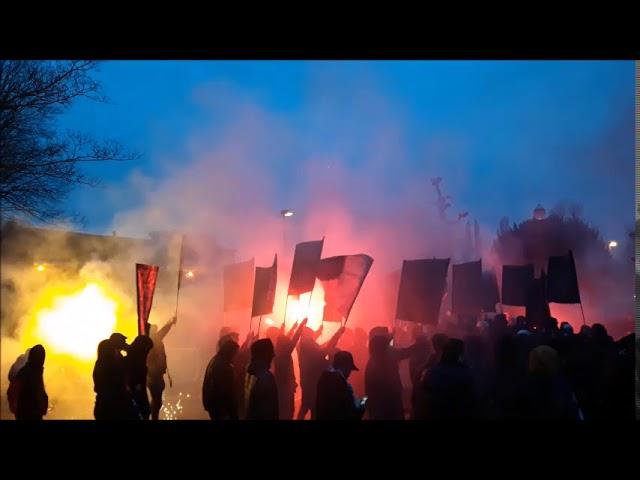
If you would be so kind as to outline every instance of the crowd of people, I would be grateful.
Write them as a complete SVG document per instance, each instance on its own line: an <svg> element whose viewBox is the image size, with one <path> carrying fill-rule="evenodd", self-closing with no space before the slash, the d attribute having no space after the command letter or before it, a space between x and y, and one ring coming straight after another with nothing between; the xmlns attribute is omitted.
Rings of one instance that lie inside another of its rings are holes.
<svg viewBox="0 0 640 480"><path fill-rule="evenodd" d="M311 418L317 420L440 420L457 419L590 420L635 418L635 334L630 334L614 342L602 324L584 325L576 334L570 324L551 319L541 329L523 317L515 317L510 324L502 313L475 323L466 322L451 330L426 333L421 324L403 333L376 326L368 334L362 329L339 328L325 344L318 343L323 329L310 329L305 320L287 330L270 326L262 339L250 332L241 345L238 333L226 327L221 330L216 352L206 368L202 389L202 404L212 420L286 420ZM158 419L168 366L162 341L176 321L175 317L161 329L151 326L148 336L137 336L130 345L119 332L100 342L93 374L95 394L95 419ZM41 419L47 414L48 400L43 379L45 349L37 344L18 359L9 373L9 402L16 419ZM295 375L293 352L297 353L299 377ZM298 387L302 397L296 414L295 409Z"/></svg>

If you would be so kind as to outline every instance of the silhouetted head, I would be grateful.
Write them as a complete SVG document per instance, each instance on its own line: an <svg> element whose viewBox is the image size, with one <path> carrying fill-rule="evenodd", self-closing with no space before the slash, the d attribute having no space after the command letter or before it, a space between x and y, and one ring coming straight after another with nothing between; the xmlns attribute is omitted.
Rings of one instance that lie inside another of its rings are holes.
<svg viewBox="0 0 640 480"><path fill-rule="evenodd" d="M218 344L218 350L220 350L225 343L231 341L232 341L239 344L239 334L235 332L230 332L219 338Z"/></svg>
<svg viewBox="0 0 640 480"><path fill-rule="evenodd" d="M442 333L436 333L438 334L434 334L431 341L435 352L439 354L443 351L444 347L448 341L449 339L447 335Z"/></svg>
<svg viewBox="0 0 640 480"><path fill-rule="evenodd" d="M562 322L561 327L560 325L560 330L562 334L568 336L573 335L574 331L573 332L573 327L567 322Z"/></svg>
<svg viewBox="0 0 640 480"><path fill-rule="evenodd" d="M347 351L339 351L335 353L333 360L333 369L340 371L344 375L345 379L349 377L352 371L357 371L359 370L355 365L352 354Z"/></svg>
<svg viewBox="0 0 640 480"><path fill-rule="evenodd" d="M128 351L129 346L126 342L127 337L120 333L115 332L111 335L109 339L113 347L117 351Z"/></svg>
<svg viewBox="0 0 640 480"><path fill-rule="evenodd" d="M592 332L591 331L591 327L590 327L586 325L582 325L579 332L579 335L585 337L590 337Z"/></svg>
<svg viewBox="0 0 640 480"><path fill-rule="evenodd" d="M148 336L142 335L138 335L131 344L129 348L129 354L137 358L139 357L146 359L148 353L153 347L153 341Z"/></svg>
<svg viewBox="0 0 640 480"><path fill-rule="evenodd" d="M608 335L606 328L602 324L598 323L596 323L592 325L591 332L592 336L597 339L604 338L606 338Z"/></svg>
<svg viewBox="0 0 640 480"><path fill-rule="evenodd" d="M251 362L259 361L266 364L267 366L270 365L274 357L274 347L271 339L267 338L265 339L261 339L255 342L251 346Z"/></svg>
<svg viewBox="0 0 640 480"><path fill-rule="evenodd" d="M546 345L540 345L532 350L529 356L529 372L541 378L550 379L556 376L558 371L558 354L554 349Z"/></svg>
<svg viewBox="0 0 640 480"><path fill-rule="evenodd" d="M464 359L464 341L454 338L450 338L444 346L442 353L441 363L445 365L461 365Z"/></svg>
<svg viewBox="0 0 640 480"><path fill-rule="evenodd" d="M43 346L38 344L33 346L29 352L27 363L29 365L36 368L43 368L45 359L45 350Z"/></svg>
<svg viewBox="0 0 640 480"><path fill-rule="evenodd" d="M98 345L97 352L97 360L100 361L111 359L116 350L112 340L110 339L106 339L101 341Z"/></svg>
<svg viewBox="0 0 640 480"><path fill-rule="evenodd" d="M369 344L369 349L370 357L375 358L385 355L389 351L390 342L392 338L390 335L376 335L370 339Z"/></svg>
<svg viewBox="0 0 640 480"><path fill-rule="evenodd" d="M223 343L220 347L218 354L220 358L228 362L231 362L236 354L240 347L238 343L232 339L230 339Z"/></svg>

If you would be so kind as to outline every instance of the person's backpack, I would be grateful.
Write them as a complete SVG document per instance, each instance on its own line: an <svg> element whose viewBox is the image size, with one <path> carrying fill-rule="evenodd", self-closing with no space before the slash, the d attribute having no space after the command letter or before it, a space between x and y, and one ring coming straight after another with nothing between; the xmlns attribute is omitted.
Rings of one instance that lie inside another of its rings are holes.
<svg viewBox="0 0 640 480"><path fill-rule="evenodd" d="M10 411L15 415L17 411L17 407L20 394L22 387L22 380L16 378L9 382L9 386L7 392L7 399L8 397Z"/></svg>

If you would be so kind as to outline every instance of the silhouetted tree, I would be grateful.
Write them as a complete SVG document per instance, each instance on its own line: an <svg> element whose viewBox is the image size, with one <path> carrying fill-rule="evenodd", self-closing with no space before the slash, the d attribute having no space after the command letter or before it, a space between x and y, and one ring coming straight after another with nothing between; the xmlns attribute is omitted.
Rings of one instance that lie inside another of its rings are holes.
<svg viewBox="0 0 640 480"><path fill-rule="evenodd" d="M564 204L559 204L551 210L548 217L540 220L536 219L530 219L510 226L507 217L501 220L493 248L503 264L515 264L532 263L539 267L544 267L547 262L547 258L552 255L566 255L568 250L572 250L577 261L586 260L592 265L607 265L611 258L606 243L601 237L599 231L581 217L582 208L577 205L572 205L567 209Z"/></svg>
<svg viewBox="0 0 640 480"><path fill-rule="evenodd" d="M99 102L106 102L106 98L99 94L99 83L90 76L97 63L90 61L0 61L0 199L3 216L21 216L42 221L53 221L65 215L59 206L75 185L98 185L97 179L87 177L80 169L81 163L131 159L137 156L126 152L118 143L109 141L98 142L91 136L74 131L58 132L55 123L56 117L63 113L75 100L83 97Z"/></svg>

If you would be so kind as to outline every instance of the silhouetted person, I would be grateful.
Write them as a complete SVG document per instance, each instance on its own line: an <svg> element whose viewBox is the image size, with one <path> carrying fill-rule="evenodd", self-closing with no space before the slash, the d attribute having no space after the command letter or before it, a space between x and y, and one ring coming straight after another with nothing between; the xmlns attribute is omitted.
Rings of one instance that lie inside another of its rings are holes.
<svg viewBox="0 0 640 480"><path fill-rule="evenodd" d="M294 408L295 394L297 387L294 370L292 354L307 322L305 318L298 327L295 323L288 333L279 335L275 349L274 368L274 373L278 389L279 407L279 418L282 420L292 420L294 413Z"/></svg>
<svg viewBox="0 0 640 480"><path fill-rule="evenodd" d="M245 384L247 369L251 356L250 347L257 338L252 332L249 332L240 347L234 359L234 371L235 385L237 390L238 412L239 419L246 419L246 414Z"/></svg>
<svg viewBox="0 0 640 480"><path fill-rule="evenodd" d="M369 359L365 372L365 392L368 397L367 413L370 419L377 420L404 420L404 410L402 398L402 386L397 359L390 347L390 342L393 337L388 334L374 334L369 342Z"/></svg>
<svg viewBox="0 0 640 480"><path fill-rule="evenodd" d="M344 327L339 328L329 341L322 345L318 345L316 341L322 333L322 326L317 332L307 327L303 327L302 336L298 348L298 355L300 371L300 381L302 392L302 398L300 410L297 416L298 420L303 420L310 410L312 420L315 415L315 403L317 395L317 387L320 376L330 365L328 357L333 353L340 338L344 331Z"/></svg>
<svg viewBox="0 0 640 480"><path fill-rule="evenodd" d="M412 334L414 344L414 348L409 359L409 369L411 384L411 405L412 417L415 417L415 412L421 398L421 380L424 372L431 357L428 339L423 332L421 325L418 324L413 327Z"/></svg>
<svg viewBox="0 0 640 480"><path fill-rule="evenodd" d="M423 380L424 404L421 408L419 418L426 419L463 419L474 418L476 414L475 396L472 376L463 363L464 343L458 339L450 339L446 344L443 350L441 360L437 365L427 372Z"/></svg>
<svg viewBox="0 0 640 480"><path fill-rule="evenodd" d="M147 379L147 384L151 397L151 415L153 420L158 420L160 410L162 406L162 398L165 387L164 376L167 371L167 358L163 341L170 330L177 322L177 317L174 316L168 323L158 330L156 325L150 324L149 336L153 343L153 347L149 353L147 359L148 374ZM171 387L172 381L170 375L169 380Z"/></svg>
<svg viewBox="0 0 640 480"><path fill-rule="evenodd" d="M147 359L149 353L153 347L153 342L149 337L142 335L138 335L134 340L130 346L127 355L125 359L127 382L140 419L148 420L151 410L147 390L147 378L148 374Z"/></svg>
<svg viewBox="0 0 640 480"><path fill-rule="evenodd" d="M43 346L38 344L31 348L29 352L27 361L23 367L18 371L12 384L14 391L12 396L15 396L15 416L16 420L41 420L46 415L48 408L48 396L45 390L43 378L43 374L45 357L45 350Z"/></svg>
<svg viewBox="0 0 640 480"><path fill-rule="evenodd" d="M351 386L347 381L352 371L359 371L354 363L352 353L345 351L339 351L335 353L333 360L333 368L323 372L319 380L317 389L316 412L316 420L361 420L365 407L358 404Z"/></svg>
<svg viewBox="0 0 640 480"><path fill-rule="evenodd" d="M231 337L226 340L222 339L219 350L216 355L212 358L206 370L202 391L204 408L209 413L211 420L238 420L237 390L235 384L235 377L233 359L240 347Z"/></svg>
<svg viewBox="0 0 640 480"><path fill-rule="evenodd" d="M568 385L560 375L557 351L546 345L541 345L531 351L529 357L528 374L521 384L512 402L511 408L507 413L507 417L530 420L579 420L582 416L575 397Z"/></svg>
<svg viewBox="0 0 640 480"><path fill-rule="evenodd" d="M437 333L432 336L431 342L433 349L425 366L425 369L430 369L434 367L439 363L445 346L449 339L448 336L442 333Z"/></svg>
<svg viewBox="0 0 640 480"><path fill-rule="evenodd" d="M8 375L9 382L13 381L20 370L27 362L30 350L31 350L29 347L23 354L19 355L15 361L10 368Z"/></svg>
<svg viewBox="0 0 640 480"><path fill-rule="evenodd" d="M279 409L277 385L274 377L269 369L274 356L274 348L270 339L262 339L253 343L251 347L251 361L247 369L246 382L246 391L245 396L247 400L246 417L247 420L278 420Z"/></svg>
<svg viewBox="0 0 640 480"><path fill-rule="evenodd" d="M129 350L126 344L124 349L120 339L113 336L109 339L101 341L98 346L97 359L93 371L94 391L96 395L94 410L94 419L99 420L120 420L136 418L126 380L124 358L121 354L121 350Z"/></svg>
<svg viewBox="0 0 640 480"><path fill-rule="evenodd" d="M359 365L366 365L368 361L368 338L364 329L358 327L354 329L352 347L351 352L354 357L354 361ZM362 369L357 371L352 372L350 379L356 396L361 397L365 395L364 376L364 372Z"/></svg>

